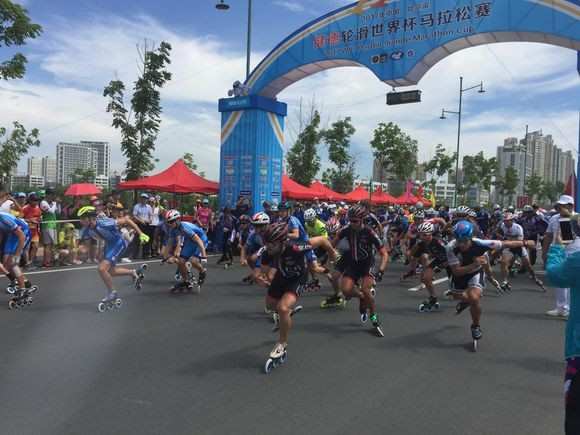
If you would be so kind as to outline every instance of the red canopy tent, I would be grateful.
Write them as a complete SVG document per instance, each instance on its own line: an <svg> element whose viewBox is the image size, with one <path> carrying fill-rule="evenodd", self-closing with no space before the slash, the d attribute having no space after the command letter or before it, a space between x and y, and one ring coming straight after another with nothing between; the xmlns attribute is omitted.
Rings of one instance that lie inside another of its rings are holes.
<svg viewBox="0 0 580 435"><path fill-rule="evenodd" d="M311 200L318 196L312 190L304 186L291 179L288 175L283 175L282 184L282 196L287 199L304 200Z"/></svg>
<svg viewBox="0 0 580 435"><path fill-rule="evenodd" d="M370 196L369 192L363 187L359 186L351 192L347 194L344 195L344 197L345 201L352 202L357 202L365 200L369 200Z"/></svg>
<svg viewBox="0 0 580 435"><path fill-rule="evenodd" d="M433 206L432 205L431 200L428 199L422 196L417 196L417 202L421 202L424 206L429 207Z"/></svg>
<svg viewBox="0 0 580 435"><path fill-rule="evenodd" d="M371 203L376 205L381 204L398 204L397 199L388 193L384 192L380 186L376 191L372 193Z"/></svg>
<svg viewBox="0 0 580 435"><path fill-rule="evenodd" d="M99 187L93 184L89 183L77 183L69 186L64 194L67 196L79 196L98 195L103 191Z"/></svg>
<svg viewBox="0 0 580 435"><path fill-rule="evenodd" d="M397 204L404 205L415 205L419 200L418 198L409 192L406 192L396 199L395 197Z"/></svg>
<svg viewBox="0 0 580 435"><path fill-rule="evenodd" d="M165 192L178 193L192 193L215 194L219 192L219 183L207 180L196 174L184 163L182 159L178 159L175 163L165 170L157 174L142 178L121 183L118 185L118 189L127 190L144 190Z"/></svg>
<svg viewBox="0 0 580 435"><path fill-rule="evenodd" d="M319 181L315 181L310 185L310 190L314 192L319 199L327 200L331 201L340 200L344 199L344 195L334 191Z"/></svg>

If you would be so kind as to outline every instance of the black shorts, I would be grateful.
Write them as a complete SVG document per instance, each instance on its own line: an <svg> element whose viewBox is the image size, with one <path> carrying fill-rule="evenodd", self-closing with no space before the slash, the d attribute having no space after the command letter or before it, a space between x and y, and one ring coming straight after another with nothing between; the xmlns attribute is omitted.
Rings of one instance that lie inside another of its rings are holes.
<svg viewBox="0 0 580 435"><path fill-rule="evenodd" d="M366 277L372 276L371 272L374 265L374 261L360 262L356 263L351 261L347 265L343 273L343 275L357 281Z"/></svg>
<svg viewBox="0 0 580 435"><path fill-rule="evenodd" d="M299 297L301 293L308 280L308 276L309 275L305 274L298 278L294 279L290 279L284 278L278 271L269 287L267 292L268 296L278 300L282 298L285 293L290 292L294 293Z"/></svg>
<svg viewBox="0 0 580 435"><path fill-rule="evenodd" d="M483 290L485 286L484 273L481 271L473 275L459 276L461 277L452 276L450 283L450 289L452 293L461 293L469 288L479 288Z"/></svg>

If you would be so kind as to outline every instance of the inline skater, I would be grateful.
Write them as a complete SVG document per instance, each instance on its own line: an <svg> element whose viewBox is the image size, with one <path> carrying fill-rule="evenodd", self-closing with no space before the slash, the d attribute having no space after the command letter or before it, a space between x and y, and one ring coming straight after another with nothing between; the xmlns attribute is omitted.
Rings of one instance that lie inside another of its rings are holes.
<svg viewBox="0 0 580 435"><path fill-rule="evenodd" d="M345 269L340 282L340 287L344 296L348 299L355 297L359 298L359 310L363 324L368 320L369 316L376 334L380 337L384 336L378 317L375 311L375 302L371 292L375 279L371 273L374 262L376 250L381 256L381 262L376 277L377 282L381 281L388 262L388 254L379 236L370 228L364 224L364 220L367 216L367 209L359 204L349 208L349 225L339 231L334 241L335 246L342 240L347 240L349 248L349 253L346 257ZM355 284L360 284L360 290L355 288Z"/></svg>
<svg viewBox="0 0 580 435"><path fill-rule="evenodd" d="M474 228L471 222L463 220L454 225L453 234L455 239L446 246L448 265L451 271L450 290L454 299L459 301L456 307L457 315L469 307L472 319L471 332L475 349L477 341L482 338L482 332L480 324L481 314L481 299L484 286L484 271L482 267L489 262L487 253L492 250L497 249L525 247L529 243L524 241L511 241L483 240L473 237Z"/></svg>
<svg viewBox="0 0 580 435"><path fill-rule="evenodd" d="M404 241L405 246L405 250L406 264L409 264L409 270L401 276L401 281L403 281L409 277L416 274L417 270L417 260L411 253L418 240L418 227L424 222L425 214L421 208L420 210L416 211L413 218L413 223L409 225L409 227L405 235Z"/></svg>
<svg viewBox="0 0 580 435"><path fill-rule="evenodd" d="M289 334L292 324L291 315L306 282L308 268L315 273L321 273L325 270L317 264L315 255L310 244L290 239L288 226L284 223L270 224L263 233L263 238L265 245L261 258L262 273L258 276L257 283L268 288L266 299L266 307L278 313L279 325L279 338L271 352L265 366L265 372L269 373L277 364L285 361Z"/></svg>
<svg viewBox="0 0 580 435"><path fill-rule="evenodd" d="M24 303L31 303L33 297L29 296L37 290L36 286L32 286L23 273L20 267L20 261L31 240L31 234L27 223L22 219L15 217L12 213L0 212L0 237L2 248L2 261L0 264L0 272L6 275L11 282L6 291L13 296L9 302L9 309L20 307Z"/></svg>
<svg viewBox="0 0 580 435"><path fill-rule="evenodd" d="M536 275L530 263L528 251L525 246L517 248L503 248L501 256L501 266L503 282L501 283L502 288L510 290L511 286L508 279L510 274L510 270L516 258L521 258L522 267L529 272L531 279L545 292L546 290L542 281ZM503 222L501 223L498 231L503 240L515 240L524 241L524 231L521 225L514 223L514 218L513 214L508 212L504 216ZM529 240L528 246L535 246L534 240Z"/></svg>
<svg viewBox="0 0 580 435"><path fill-rule="evenodd" d="M264 212L258 212L252 217L251 222L253 230L250 233L245 243L242 247L241 254L241 266L249 266L251 273L242 280L245 283L251 283L255 281L260 269L259 258L259 251L264 245L262 235L268 224L270 224L270 217Z"/></svg>
<svg viewBox="0 0 580 435"><path fill-rule="evenodd" d="M524 236L525 240L531 240L535 242L535 246L529 250L530 265L534 266L537 258L537 243L546 231L548 225L546 220L535 211L533 207L529 205L525 205L523 208L523 213L517 221L518 224L521 225L524 231Z"/></svg>
<svg viewBox="0 0 580 435"><path fill-rule="evenodd" d="M148 243L149 237L129 217L111 218L104 216L97 216L97 209L92 206L83 206L78 212L82 228L82 238L92 239L99 238L104 240L105 245L103 258L98 265L98 271L107 289L107 296L101 300L98 306L100 312L115 307L119 308L122 302L114 288L112 278L114 276L131 276L137 289L141 288L144 277L145 263L136 269L118 267L117 262L129 244L120 231L120 226L126 225L132 228L138 235L141 243Z"/></svg>
<svg viewBox="0 0 580 435"><path fill-rule="evenodd" d="M429 293L429 298L419 306L419 312L431 311L439 308L439 304L433 283L434 274L443 269L447 269L447 256L445 244L441 239L434 237L435 225L431 222L424 222L416 228L420 239L411 251L411 256L422 265L421 280L422 283Z"/></svg>
<svg viewBox="0 0 580 435"><path fill-rule="evenodd" d="M206 278L207 272L206 266L207 262L206 248L208 243L208 238L204 231L198 226L189 222L182 222L180 212L176 210L172 210L167 213L167 223L169 227L176 230L179 239L176 249L172 255L177 258L178 266L181 273L181 282L176 283L172 290L173 291L184 289L191 290L194 283L190 281L187 265L188 261L198 271L197 290L199 292Z"/></svg>

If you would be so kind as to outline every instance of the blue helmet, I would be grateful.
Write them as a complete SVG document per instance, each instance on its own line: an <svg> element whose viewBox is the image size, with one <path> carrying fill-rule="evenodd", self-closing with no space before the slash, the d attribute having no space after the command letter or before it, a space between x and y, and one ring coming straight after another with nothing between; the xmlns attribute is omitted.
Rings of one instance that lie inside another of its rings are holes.
<svg viewBox="0 0 580 435"><path fill-rule="evenodd" d="M473 237L474 227L472 223L464 220L461 220L454 226L453 231L455 238L459 240L470 239Z"/></svg>

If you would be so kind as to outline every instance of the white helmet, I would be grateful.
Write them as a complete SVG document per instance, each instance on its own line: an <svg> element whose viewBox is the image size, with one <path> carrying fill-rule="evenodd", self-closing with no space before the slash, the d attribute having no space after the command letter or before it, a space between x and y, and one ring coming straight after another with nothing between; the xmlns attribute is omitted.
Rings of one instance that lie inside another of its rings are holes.
<svg viewBox="0 0 580 435"><path fill-rule="evenodd" d="M307 209L304 213L304 218L306 222L310 222L315 220L317 216L317 214L315 210L311 208L309 209Z"/></svg>
<svg viewBox="0 0 580 435"><path fill-rule="evenodd" d="M477 212L476 212L472 209L470 209L468 213L468 216L472 218L477 218Z"/></svg>
<svg viewBox="0 0 580 435"><path fill-rule="evenodd" d="M423 209L424 205L423 203L419 201L419 202L416 203L415 207L418 209Z"/></svg>
<svg viewBox="0 0 580 435"><path fill-rule="evenodd" d="M426 234L430 234L434 232L434 227L433 223L429 222L425 222L418 226L417 231L420 233Z"/></svg>
<svg viewBox="0 0 580 435"><path fill-rule="evenodd" d="M172 223L181 218L181 215L179 211L177 210L169 210L166 214L166 219L168 223Z"/></svg>
<svg viewBox="0 0 580 435"><path fill-rule="evenodd" d="M251 223L254 225L266 225L270 224L270 217L264 212L257 212L252 218Z"/></svg>
<svg viewBox="0 0 580 435"><path fill-rule="evenodd" d="M335 234L340 230L341 226L339 221L335 221L333 222L328 222L326 225L327 232L330 234Z"/></svg>
<svg viewBox="0 0 580 435"><path fill-rule="evenodd" d="M337 207L336 204L332 204L334 203L330 204L329 204L328 208L332 211L336 211Z"/></svg>
<svg viewBox="0 0 580 435"><path fill-rule="evenodd" d="M463 206L459 206L455 212L455 215L458 216L463 216L467 217L469 214L471 210L470 207L461 205Z"/></svg>

